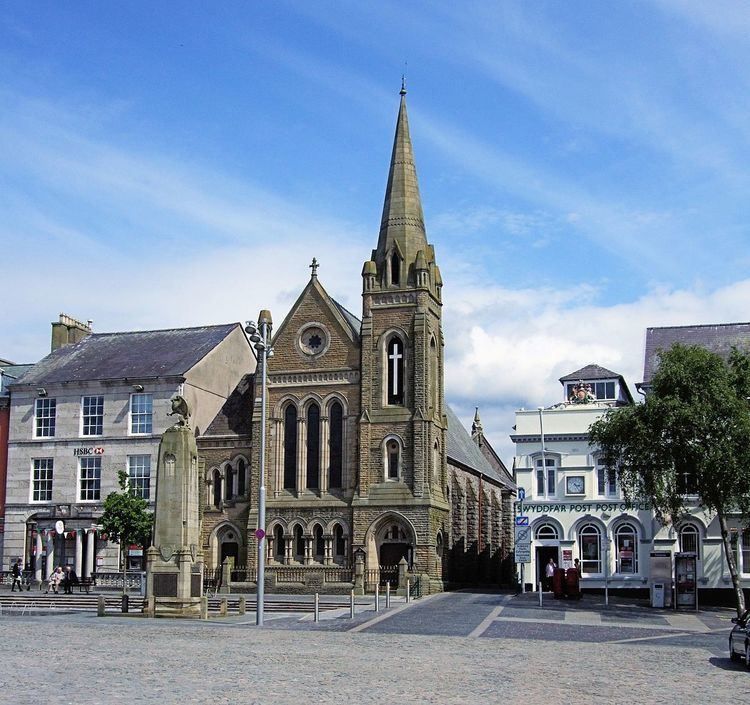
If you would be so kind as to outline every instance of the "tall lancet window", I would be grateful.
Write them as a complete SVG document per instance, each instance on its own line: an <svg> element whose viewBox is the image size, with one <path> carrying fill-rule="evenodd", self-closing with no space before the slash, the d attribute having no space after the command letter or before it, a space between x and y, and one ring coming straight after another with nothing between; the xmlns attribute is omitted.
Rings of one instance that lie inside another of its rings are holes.
<svg viewBox="0 0 750 705"><path fill-rule="evenodd" d="M315 403L311 403L308 408L307 415L307 488L311 489L315 489L319 488L320 451L320 407Z"/></svg>
<svg viewBox="0 0 750 705"><path fill-rule="evenodd" d="M295 489L296 485L297 449L297 409L293 404L289 404L286 409L284 415L284 489Z"/></svg>
<svg viewBox="0 0 750 705"><path fill-rule="evenodd" d="M391 257L391 284L397 286L401 285L401 262L398 255L395 251Z"/></svg>
<svg viewBox="0 0 750 705"><path fill-rule="evenodd" d="M342 484L343 466L343 409L341 404L337 400L331 404L329 413L330 433L329 438L330 454L329 452L330 462L329 488L341 488Z"/></svg>
<svg viewBox="0 0 750 705"><path fill-rule="evenodd" d="M396 336L392 336L388 342L387 347L387 403L394 405L402 405L404 401L404 349L403 342Z"/></svg>

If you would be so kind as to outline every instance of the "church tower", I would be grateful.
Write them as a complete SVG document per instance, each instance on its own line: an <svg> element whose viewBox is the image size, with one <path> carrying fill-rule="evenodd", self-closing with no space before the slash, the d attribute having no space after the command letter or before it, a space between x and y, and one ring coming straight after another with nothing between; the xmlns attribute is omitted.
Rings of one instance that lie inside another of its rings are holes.
<svg viewBox="0 0 750 705"><path fill-rule="evenodd" d="M355 543L364 548L368 567L398 562L405 556L415 571L435 577L443 545L448 514L446 455L446 423L443 382L443 340L441 320L441 278L433 247L427 239L407 115L406 91L403 85L377 246L363 268L363 315L361 331L361 407L359 442L359 473L354 504ZM385 537L377 530L379 513L384 514Z"/></svg>

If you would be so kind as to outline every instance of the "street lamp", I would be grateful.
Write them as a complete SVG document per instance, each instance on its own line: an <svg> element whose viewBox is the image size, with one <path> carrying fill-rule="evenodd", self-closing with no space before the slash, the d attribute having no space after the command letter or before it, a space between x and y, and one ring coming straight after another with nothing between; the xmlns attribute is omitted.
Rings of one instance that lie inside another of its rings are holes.
<svg viewBox="0 0 750 705"><path fill-rule="evenodd" d="M267 378L267 371L268 359L274 356L271 344L272 318L269 310L261 310L257 324L251 320L246 323L245 331L258 354L258 361L261 366L261 423L259 462L259 495L258 526L255 532L258 544L258 562L256 600L256 626L263 626L264 618L265 546L265 501L266 497L265 478L266 432Z"/></svg>

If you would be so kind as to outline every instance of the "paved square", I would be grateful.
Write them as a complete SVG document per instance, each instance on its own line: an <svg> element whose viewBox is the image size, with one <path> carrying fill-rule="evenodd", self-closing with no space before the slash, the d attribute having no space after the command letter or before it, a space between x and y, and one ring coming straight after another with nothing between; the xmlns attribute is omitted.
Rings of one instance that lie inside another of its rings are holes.
<svg viewBox="0 0 750 705"><path fill-rule="evenodd" d="M429 598L378 616L364 605L355 620L333 615L317 625L298 614L269 619L266 629L256 629L252 616L207 622L152 620L114 616L99 619L89 614L0 618L0 704L33 705L51 700L60 704L87 702L99 705L130 703L372 703L492 703L499 702L654 703L661 702L712 703L739 702L738 694L747 692L750 674L725 657L730 614L680 615L684 628L630 619L625 627L600 619L598 624L569 624L564 605L551 605L547 616L527 602L507 596L454 593ZM599 617L595 610L580 606L570 612ZM541 619L503 617L521 610Z"/></svg>

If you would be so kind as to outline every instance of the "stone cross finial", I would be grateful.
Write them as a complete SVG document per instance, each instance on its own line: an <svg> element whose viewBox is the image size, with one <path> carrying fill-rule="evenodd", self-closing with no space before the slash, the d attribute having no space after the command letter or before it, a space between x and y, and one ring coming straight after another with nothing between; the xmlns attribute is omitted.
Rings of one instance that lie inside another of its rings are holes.
<svg viewBox="0 0 750 705"><path fill-rule="evenodd" d="M317 275L317 270L319 266L317 259L314 256L311 263L309 266L311 269L311 277L316 279Z"/></svg>
<svg viewBox="0 0 750 705"><path fill-rule="evenodd" d="M406 73L402 74L402 79L401 86L400 95L406 95L406 89L405 78L405 74Z"/></svg>

